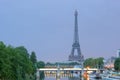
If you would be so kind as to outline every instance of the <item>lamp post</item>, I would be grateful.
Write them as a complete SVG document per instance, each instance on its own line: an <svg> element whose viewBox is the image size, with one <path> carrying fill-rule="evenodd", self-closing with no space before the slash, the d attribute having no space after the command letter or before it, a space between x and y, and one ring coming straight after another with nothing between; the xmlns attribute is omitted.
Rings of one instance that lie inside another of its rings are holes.
<svg viewBox="0 0 120 80"><path fill-rule="evenodd" d="M84 63L83 65L84 61L84 57L85 56L81 55L81 58L79 62L81 66L81 69L80 80L83 80L83 76L82 78L83 75L84 69Z"/></svg>
<svg viewBox="0 0 120 80"><path fill-rule="evenodd" d="M107 60L103 59L103 67L104 73L106 71L105 67L106 63L105 65L106 61Z"/></svg>
<svg viewBox="0 0 120 80"><path fill-rule="evenodd" d="M36 80L40 80L39 68L38 70L37 68L36 76Z"/></svg>
<svg viewBox="0 0 120 80"><path fill-rule="evenodd" d="M37 68L37 63L35 63L36 75L36 80L40 80L40 76L38 66Z"/></svg>
<svg viewBox="0 0 120 80"><path fill-rule="evenodd" d="M81 71L82 77L81 75L82 79L83 80L83 79L82 75L83 77L84 67L83 63L84 61L81 62L82 66L82 73Z"/></svg>

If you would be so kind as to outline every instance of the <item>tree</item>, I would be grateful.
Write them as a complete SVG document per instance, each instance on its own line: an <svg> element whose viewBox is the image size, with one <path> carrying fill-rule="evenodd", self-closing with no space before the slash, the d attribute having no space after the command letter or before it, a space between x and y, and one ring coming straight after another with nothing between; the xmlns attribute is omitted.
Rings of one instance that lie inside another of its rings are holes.
<svg viewBox="0 0 120 80"><path fill-rule="evenodd" d="M33 64L36 64L37 62L36 56L34 51L32 51L30 58Z"/></svg>
<svg viewBox="0 0 120 80"><path fill-rule="evenodd" d="M98 66L99 68L103 68L104 61L103 63L104 58L103 57L99 57L101 58L98 58Z"/></svg>
<svg viewBox="0 0 120 80"><path fill-rule="evenodd" d="M84 67L88 67L87 66L91 67L95 67L95 63L94 65L95 61L93 58L89 58L85 60L84 63Z"/></svg>
<svg viewBox="0 0 120 80"><path fill-rule="evenodd" d="M10 46L6 46L3 42L0 42L0 80L30 80L30 78L29 78L31 74L33 71L33 67L32 67L33 65L29 57L29 55L26 48L24 48L24 46L17 47L15 48L9 45Z"/></svg>
<svg viewBox="0 0 120 80"><path fill-rule="evenodd" d="M0 42L0 79L4 80L3 79L15 80L16 78L15 74L13 70L11 70L12 66L11 68L11 60L10 62L11 55L9 54L9 50L10 48L6 46L3 42Z"/></svg>
<svg viewBox="0 0 120 80"><path fill-rule="evenodd" d="M117 58L114 63L114 67L116 71L120 71L120 58Z"/></svg>
<svg viewBox="0 0 120 80"><path fill-rule="evenodd" d="M33 50L30 56L30 59L33 65L32 68L33 66L33 72L32 74L35 80L36 77L36 73L37 67L37 61L36 56L34 51Z"/></svg>
<svg viewBox="0 0 120 80"><path fill-rule="evenodd" d="M45 63L42 61L38 61L37 63L37 67L40 68L44 68L45 67Z"/></svg>
<svg viewBox="0 0 120 80"><path fill-rule="evenodd" d="M84 66L87 67L88 66L93 68L97 67L98 68L102 68L103 66L103 59L105 58L100 57L98 58L94 58L96 59L90 58L86 59L84 62Z"/></svg>

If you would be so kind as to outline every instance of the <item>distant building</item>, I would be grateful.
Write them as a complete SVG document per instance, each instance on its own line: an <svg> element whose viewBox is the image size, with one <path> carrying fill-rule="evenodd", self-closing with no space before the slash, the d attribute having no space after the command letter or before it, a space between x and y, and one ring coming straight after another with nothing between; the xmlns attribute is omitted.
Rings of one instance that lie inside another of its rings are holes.
<svg viewBox="0 0 120 80"><path fill-rule="evenodd" d="M120 49L118 49L117 52L117 57L120 57Z"/></svg>
<svg viewBox="0 0 120 80"><path fill-rule="evenodd" d="M109 68L114 68L114 63L116 59L116 58L120 58L120 49L118 49L117 52L117 56L116 57L112 57L104 61L104 67Z"/></svg>
<svg viewBox="0 0 120 80"><path fill-rule="evenodd" d="M104 64L104 67L109 68L114 68L114 63L116 59L116 57L112 57L108 59L107 59Z"/></svg>

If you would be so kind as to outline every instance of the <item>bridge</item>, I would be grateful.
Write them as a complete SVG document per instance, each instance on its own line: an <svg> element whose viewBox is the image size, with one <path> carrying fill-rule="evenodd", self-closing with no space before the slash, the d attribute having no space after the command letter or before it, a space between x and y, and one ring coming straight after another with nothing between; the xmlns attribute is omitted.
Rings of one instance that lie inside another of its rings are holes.
<svg viewBox="0 0 120 80"><path fill-rule="evenodd" d="M80 70L89 71L96 71L100 69L94 68L83 68L85 69L79 68L41 68L37 70L42 71L59 71L57 70L64 71L82 71ZM101 68L100 70L102 70Z"/></svg>
<svg viewBox="0 0 120 80"><path fill-rule="evenodd" d="M39 72L45 71L44 72L44 74L47 75L51 75L56 77L65 76L65 75L69 76L73 76L73 73L70 72L81 72L80 75L82 75L82 72L85 71L91 72L92 71L103 71L103 69L93 68L65 68L67 67L63 68L62 68L58 66L59 67L53 68L55 67L51 68L41 68L37 69L37 74L38 72L37 76L37 80L39 80L40 74L39 76Z"/></svg>

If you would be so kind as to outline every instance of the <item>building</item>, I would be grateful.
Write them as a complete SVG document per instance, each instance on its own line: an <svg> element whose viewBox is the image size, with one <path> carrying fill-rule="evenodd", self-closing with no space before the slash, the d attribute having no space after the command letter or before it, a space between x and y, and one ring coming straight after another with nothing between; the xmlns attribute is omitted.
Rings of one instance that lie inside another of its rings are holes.
<svg viewBox="0 0 120 80"><path fill-rule="evenodd" d="M120 49L118 49L117 52L117 58L120 57Z"/></svg>

